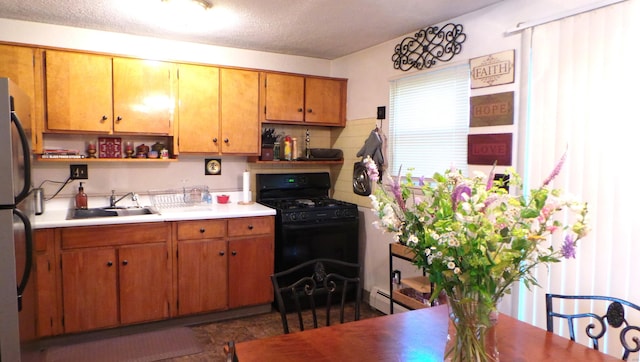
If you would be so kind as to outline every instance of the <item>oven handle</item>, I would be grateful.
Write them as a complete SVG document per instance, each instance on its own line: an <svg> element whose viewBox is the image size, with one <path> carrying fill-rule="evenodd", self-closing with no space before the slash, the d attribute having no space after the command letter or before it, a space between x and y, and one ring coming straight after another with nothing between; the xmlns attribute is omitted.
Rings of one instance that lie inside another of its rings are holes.
<svg viewBox="0 0 640 362"><path fill-rule="evenodd" d="M333 220L330 222L323 222L313 223L309 222L299 223L288 223L282 224L282 229L293 230L302 230L317 227L327 228L334 227L342 227L346 225L353 224L353 223L358 224L358 218L349 219Z"/></svg>

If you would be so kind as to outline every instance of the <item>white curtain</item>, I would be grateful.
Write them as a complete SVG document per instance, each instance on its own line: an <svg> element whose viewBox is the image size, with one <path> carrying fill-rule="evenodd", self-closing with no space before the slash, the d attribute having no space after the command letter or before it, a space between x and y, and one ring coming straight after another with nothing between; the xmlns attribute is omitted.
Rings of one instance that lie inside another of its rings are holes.
<svg viewBox="0 0 640 362"><path fill-rule="evenodd" d="M542 287L529 290L521 286L518 309L519 317L542 328L546 326L544 296L545 292L571 294L591 294L615 296L640 304L640 289L636 284L640 255L640 177L638 157L640 144L640 90L640 0L631 0L529 29L524 36L530 38L528 113L524 144L526 154L522 171L530 187L537 187L550 172L567 147L568 157L563 169L553 186L564 190L589 203L592 233L577 246L577 258L538 268L537 277ZM619 357L618 348L614 342L607 342L604 350ZM568 337L565 327L555 331ZM562 242L554 239L557 247Z"/></svg>

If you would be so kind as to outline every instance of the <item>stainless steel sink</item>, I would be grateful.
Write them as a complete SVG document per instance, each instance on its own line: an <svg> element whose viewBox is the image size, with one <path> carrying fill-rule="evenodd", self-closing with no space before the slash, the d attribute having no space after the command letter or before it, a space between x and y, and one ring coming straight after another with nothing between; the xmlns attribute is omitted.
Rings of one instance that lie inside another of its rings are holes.
<svg viewBox="0 0 640 362"><path fill-rule="evenodd" d="M151 208L147 207L114 208L106 207L104 208L74 209L70 210L69 214L68 219L84 219L88 218L111 217L132 216L147 215L156 214Z"/></svg>

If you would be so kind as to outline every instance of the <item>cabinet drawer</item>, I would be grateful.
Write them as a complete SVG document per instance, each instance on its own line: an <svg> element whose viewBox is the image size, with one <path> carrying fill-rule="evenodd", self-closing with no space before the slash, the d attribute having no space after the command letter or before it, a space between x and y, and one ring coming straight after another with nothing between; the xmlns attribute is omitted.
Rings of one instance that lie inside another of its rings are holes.
<svg viewBox="0 0 640 362"><path fill-rule="evenodd" d="M240 218L230 219L228 222L228 236L232 237L237 236L243 236L263 234L274 234L274 217L270 216L266 216L264 217L258 217Z"/></svg>
<svg viewBox="0 0 640 362"><path fill-rule="evenodd" d="M221 219L219 220L199 220L179 222L177 226L177 236L178 240L190 240L207 239L224 237L226 233L226 220Z"/></svg>
<svg viewBox="0 0 640 362"><path fill-rule="evenodd" d="M168 223L160 222L162 223L148 223L117 225L94 226L84 227L62 228L62 249L106 246L113 246L133 244L165 242L170 239L170 229Z"/></svg>

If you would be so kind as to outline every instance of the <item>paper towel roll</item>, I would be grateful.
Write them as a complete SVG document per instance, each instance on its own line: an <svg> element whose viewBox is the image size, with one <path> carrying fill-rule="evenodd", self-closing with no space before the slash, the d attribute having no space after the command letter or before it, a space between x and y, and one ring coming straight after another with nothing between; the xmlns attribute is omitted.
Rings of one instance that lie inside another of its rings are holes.
<svg viewBox="0 0 640 362"><path fill-rule="evenodd" d="M244 172L243 173L243 203L248 203L251 201L250 180L250 172L246 171Z"/></svg>

